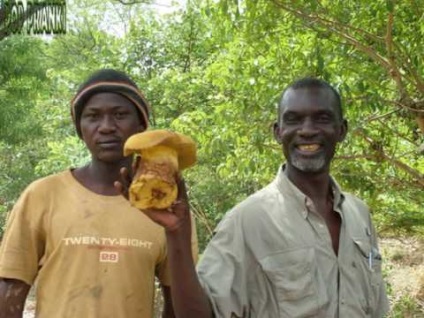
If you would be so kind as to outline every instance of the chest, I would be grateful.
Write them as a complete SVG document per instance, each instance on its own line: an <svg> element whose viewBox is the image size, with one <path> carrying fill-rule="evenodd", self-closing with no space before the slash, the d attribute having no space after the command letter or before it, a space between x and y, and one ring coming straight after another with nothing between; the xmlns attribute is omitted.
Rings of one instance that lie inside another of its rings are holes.
<svg viewBox="0 0 424 318"><path fill-rule="evenodd" d="M88 201L81 200L71 205L61 204L55 204L49 215L49 227L46 231L46 257L57 257L61 255L73 255L72 259L81 259L95 263L128 261L135 264L142 262L154 266L163 253L165 241L163 230L139 211L128 205L119 203L94 204Z"/></svg>
<svg viewBox="0 0 424 318"><path fill-rule="evenodd" d="M365 229L367 225L362 219L354 217L354 211L344 211L348 216L334 221L334 225L328 223L321 217L314 218L306 217L301 213L294 214L288 211L278 218L267 218L263 216L255 221L255 228L260 228L261 236L255 237L255 243L248 245L259 265L259 270L254 282L261 281L265 285L262 289L269 292L268 298L274 298L279 317L294 317L299 315L311 317L334 317L342 304L349 304L350 308L357 312L365 312L373 305L376 279L379 267L377 261L373 261L371 271L367 257L370 247L370 239ZM340 251L338 255L334 254L333 236L331 228L339 237ZM353 316L351 313L342 316Z"/></svg>
<svg viewBox="0 0 424 318"><path fill-rule="evenodd" d="M340 214L333 209L333 200L326 200L323 202L317 202L310 207L309 212L313 214L309 219L309 220L313 228L317 218L322 218L324 221L331 239L331 243L333 250L336 255L338 254L340 237L340 232L342 221Z"/></svg>

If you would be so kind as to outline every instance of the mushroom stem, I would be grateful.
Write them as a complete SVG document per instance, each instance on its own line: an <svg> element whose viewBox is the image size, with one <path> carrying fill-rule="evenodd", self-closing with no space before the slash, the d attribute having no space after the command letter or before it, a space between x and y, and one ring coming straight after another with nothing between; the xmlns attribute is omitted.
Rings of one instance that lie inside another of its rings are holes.
<svg viewBox="0 0 424 318"><path fill-rule="evenodd" d="M167 164L171 166L176 172L179 168L178 163L178 155L176 151L172 148L165 146L158 145L150 148L144 149L141 152L142 161L146 162L150 162L158 164Z"/></svg>
<svg viewBox="0 0 424 318"><path fill-rule="evenodd" d="M140 209L144 209L153 207L159 209L163 209L168 207L176 200L178 193L178 189L175 181L172 167L163 163L159 164L150 162L141 162L133 181L131 184L129 191L129 198L131 203L136 207Z"/></svg>

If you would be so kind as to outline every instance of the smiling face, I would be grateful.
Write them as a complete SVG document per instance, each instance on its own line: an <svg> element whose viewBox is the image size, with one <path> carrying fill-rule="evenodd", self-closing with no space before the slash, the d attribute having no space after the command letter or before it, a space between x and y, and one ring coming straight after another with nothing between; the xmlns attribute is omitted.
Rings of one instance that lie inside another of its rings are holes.
<svg viewBox="0 0 424 318"><path fill-rule="evenodd" d="M293 168L299 171L311 173L317 173L329 171L330 163L334 155L337 143L342 141L345 137L347 130L347 122L341 118L341 112L338 108L335 96L333 92L327 88L311 87L295 89L291 88L286 91L279 106L279 119L274 128L275 139L283 145L283 151L287 160L287 164L289 169Z"/></svg>
<svg viewBox="0 0 424 318"><path fill-rule="evenodd" d="M92 155L93 159L109 163L119 162L124 158L123 153L123 146L128 137L138 132L144 131L144 128L141 124L136 108L129 100L118 94L112 93L98 93L90 98L84 107L81 115L80 124L82 137Z"/></svg>

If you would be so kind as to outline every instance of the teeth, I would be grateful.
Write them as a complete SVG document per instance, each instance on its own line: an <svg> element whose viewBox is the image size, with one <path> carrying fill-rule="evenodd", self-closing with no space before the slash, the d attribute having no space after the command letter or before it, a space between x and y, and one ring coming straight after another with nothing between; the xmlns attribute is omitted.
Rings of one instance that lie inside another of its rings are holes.
<svg viewBox="0 0 424 318"><path fill-rule="evenodd" d="M310 145L300 145L299 144L298 149L302 151L307 151L311 152L316 151L320 148L320 145L316 144L312 144Z"/></svg>

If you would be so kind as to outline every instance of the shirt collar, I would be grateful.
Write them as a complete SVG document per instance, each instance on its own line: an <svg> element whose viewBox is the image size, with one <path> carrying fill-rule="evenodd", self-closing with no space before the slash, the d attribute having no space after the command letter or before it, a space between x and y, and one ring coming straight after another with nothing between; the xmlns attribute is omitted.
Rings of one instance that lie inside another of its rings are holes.
<svg viewBox="0 0 424 318"><path fill-rule="evenodd" d="M274 181L279 191L284 195L289 195L292 201L295 202L299 209L298 210L302 215L305 219L307 217L311 207L313 204L311 199L307 196L292 183L284 172L286 164L283 164L279 169L276 177ZM345 198L338 183L330 176L331 182L330 180L333 193L333 209L341 212L339 208Z"/></svg>

